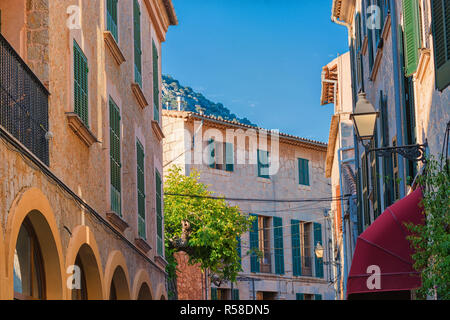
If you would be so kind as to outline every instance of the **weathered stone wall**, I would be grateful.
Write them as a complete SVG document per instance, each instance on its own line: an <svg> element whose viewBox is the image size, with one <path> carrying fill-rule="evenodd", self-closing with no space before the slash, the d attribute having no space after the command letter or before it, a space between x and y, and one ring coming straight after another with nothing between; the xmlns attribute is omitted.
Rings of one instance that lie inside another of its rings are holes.
<svg viewBox="0 0 450 320"><path fill-rule="evenodd" d="M194 164L194 153L187 154L183 159L187 175L193 169L199 170L201 176L200 181L210 186L209 189L220 195L235 198L278 199L309 199L331 197L330 179L325 178L325 162L326 152L324 147L320 150L316 150L302 146L294 145L280 140L280 167L278 172L269 179L258 178L256 164L249 164L248 142L246 145L245 159L247 164L235 164L233 173L212 169L205 165ZM250 274L250 257L245 254L249 251L249 237L248 233L241 237L243 257L242 261L243 271L240 276L249 276L258 278L263 281L255 281L255 291L278 292L278 299L295 299L296 293L322 294L325 299L334 299L334 293L325 280L312 277L292 277L292 250L290 232L291 219L309 222L314 221L321 223L323 232L323 243L327 245L330 234L326 234L324 219L324 210L330 210L330 202L320 203L293 203L228 201L230 204L239 206L244 214L254 213L269 217L282 217L283 224L285 275L281 276L273 274ZM177 112L164 112L165 129L183 126L189 131L187 140L191 140L198 127L194 125L193 121L187 121L182 117L176 117ZM169 145L164 144L165 155L178 155L185 151L185 145L180 138L172 136L174 132L164 131ZM310 160L310 186L299 186L298 167L298 158L304 158ZM253 299L252 284L244 280L233 287L239 289L241 299ZM209 129L214 128L220 130L225 138L227 125L213 126L206 119L200 134L204 134ZM328 277L328 268L324 267L325 279ZM171 159L164 158L165 163L169 163ZM272 254L272 268L274 268L274 258ZM229 284L222 288L231 288ZM189 268L189 276L193 272ZM201 139L197 136L196 143ZM270 239L273 243L273 234Z"/></svg>
<svg viewBox="0 0 450 320"><path fill-rule="evenodd" d="M117 64L104 40L104 32L106 28L106 1L98 0L7 0L0 4L4 18L2 24L23 58L49 90L49 129L54 137L49 141L50 162L49 169L65 184L106 220L106 212L111 211L110 196L110 149L109 108L108 101L111 96L120 109L121 117L122 208L123 218L129 226L122 235L134 246L138 237L137 218L137 173L136 142L138 138L144 147L145 157L145 173L147 242L152 248L148 253L140 252L154 263L148 262L125 242L117 237L97 219L77 206L75 202L49 179L26 163L14 151L7 151L1 143L0 191L2 227L6 228L8 217L13 202L27 187L41 190L55 212L64 256L71 236L65 228L73 231L78 225L86 225L94 232L103 271L113 251L119 250L124 257L128 272L130 292L140 270L144 269L150 280L149 284L154 298L166 297L164 261L156 258L156 216L155 169L162 173L162 144L152 128L153 110L153 85L152 40L161 49L161 36L156 34L153 18L160 15L156 11L150 15L149 10L165 10L164 7L141 4L141 17L143 93L149 104L146 108L141 108L130 86L134 81L133 7L130 1L119 1L119 40L118 45L126 60L121 66ZM75 39L88 60L89 112L89 129L98 141L89 147L81 140L69 126L66 113L74 111L73 43ZM67 10L72 4L79 7L81 29L68 28L67 21L71 17ZM12 15L17 15L20 19L12 20Z"/></svg>

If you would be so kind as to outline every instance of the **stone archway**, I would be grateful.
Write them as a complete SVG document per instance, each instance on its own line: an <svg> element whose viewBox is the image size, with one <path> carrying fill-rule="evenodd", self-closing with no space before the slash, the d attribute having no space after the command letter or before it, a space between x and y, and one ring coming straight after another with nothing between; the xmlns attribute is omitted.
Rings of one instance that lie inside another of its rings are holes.
<svg viewBox="0 0 450 320"><path fill-rule="evenodd" d="M3 227L0 223L0 300L6 299L6 293L5 291L6 285L5 276L6 278L5 272L6 274L5 267L6 269L5 260L5 251L4 253L6 243L4 241L3 231Z"/></svg>
<svg viewBox="0 0 450 320"><path fill-rule="evenodd" d="M6 227L5 242L7 250L5 253L6 262L5 264L6 268L5 272L6 276L5 299L13 299L14 295L14 267L16 247L19 234L25 220L33 231L39 245L40 249L44 277L45 297L47 299L55 300L66 299L66 294L64 287L63 275L62 249L60 236L55 217L48 200L44 194L37 188L31 188L18 195L14 201L9 213Z"/></svg>
<svg viewBox="0 0 450 320"><path fill-rule="evenodd" d="M104 293L104 297L107 299L130 300L131 296L130 297L129 275L125 259L120 251L116 250L111 252L108 259L105 270Z"/></svg>
<svg viewBox="0 0 450 320"><path fill-rule="evenodd" d="M76 264L76 260L81 261L81 267L84 272L85 276L84 278L86 283L87 299L92 300L100 300L104 299L103 288L103 274L100 256L97 244L93 233L88 226L78 226L73 230L67 251L66 258L66 270L71 266ZM69 299L72 295L72 290L68 288L67 296Z"/></svg>
<svg viewBox="0 0 450 320"><path fill-rule="evenodd" d="M154 295L153 294L150 278L146 270L142 269L136 273L133 285L133 291L132 298L135 300L153 300Z"/></svg>
<svg viewBox="0 0 450 320"><path fill-rule="evenodd" d="M167 295L165 287L163 283L160 283L158 286L156 295L156 299L159 300L167 300Z"/></svg>

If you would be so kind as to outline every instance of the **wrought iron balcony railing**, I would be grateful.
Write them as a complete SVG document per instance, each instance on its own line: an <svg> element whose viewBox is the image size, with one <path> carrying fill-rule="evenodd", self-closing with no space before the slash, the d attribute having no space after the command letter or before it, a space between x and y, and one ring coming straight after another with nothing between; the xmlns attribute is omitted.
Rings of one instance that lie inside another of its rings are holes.
<svg viewBox="0 0 450 320"><path fill-rule="evenodd" d="M43 162L48 166L49 164L49 150L48 141L46 134L48 131L48 102L49 92L18 54L3 36L0 33L0 125L18 140Z"/></svg>

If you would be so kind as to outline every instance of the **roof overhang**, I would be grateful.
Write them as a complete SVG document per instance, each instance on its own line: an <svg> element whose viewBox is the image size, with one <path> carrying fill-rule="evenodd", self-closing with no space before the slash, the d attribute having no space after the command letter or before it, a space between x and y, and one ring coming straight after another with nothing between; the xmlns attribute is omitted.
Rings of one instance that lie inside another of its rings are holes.
<svg viewBox="0 0 450 320"><path fill-rule="evenodd" d="M178 20L173 5L172 0L143 0L146 6L148 11L157 36L160 42L165 42L167 32L169 27L178 24Z"/></svg>
<svg viewBox="0 0 450 320"><path fill-rule="evenodd" d="M338 82L337 84L338 76L338 63L339 57L328 64L322 68L322 76L321 107L328 104L335 103L335 99L337 98L338 90Z"/></svg>
<svg viewBox="0 0 450 320"><path fill-rule="evenodd" d="M264 132L269 140L273 135L277 135L280 141L288 144L300 146L305 148L323 152L327 152L327 144L317 141L303 138L279 132L276 132L262 128L239 123L238 122L221 119L211 116L188 111L163 110L163 117L181 118L185 121L202 120L210 126L222 129L232 128L237 129L253 129L259 132Z"/></svg>
<svg viewBox="0 0 450 320"><path fill-rule="evenodd" d="M333 0L332 11L332 19L337 21L346 23L347 24L351 24L353 20L353 16L355 8L355 0Z"/></svg>

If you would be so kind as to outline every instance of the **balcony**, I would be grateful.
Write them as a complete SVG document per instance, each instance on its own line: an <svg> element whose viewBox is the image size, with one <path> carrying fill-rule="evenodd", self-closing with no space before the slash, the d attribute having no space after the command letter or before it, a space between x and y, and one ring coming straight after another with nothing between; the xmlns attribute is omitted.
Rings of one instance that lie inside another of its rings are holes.
<svg viewBox="0 0 450 320"><path fill-rule="evenodd" d="M3 36L0 33L0 125L27 148L45 164L49 166L49 146L46 134L48 131L48 102L49 92L18 54Z"/></svg>

